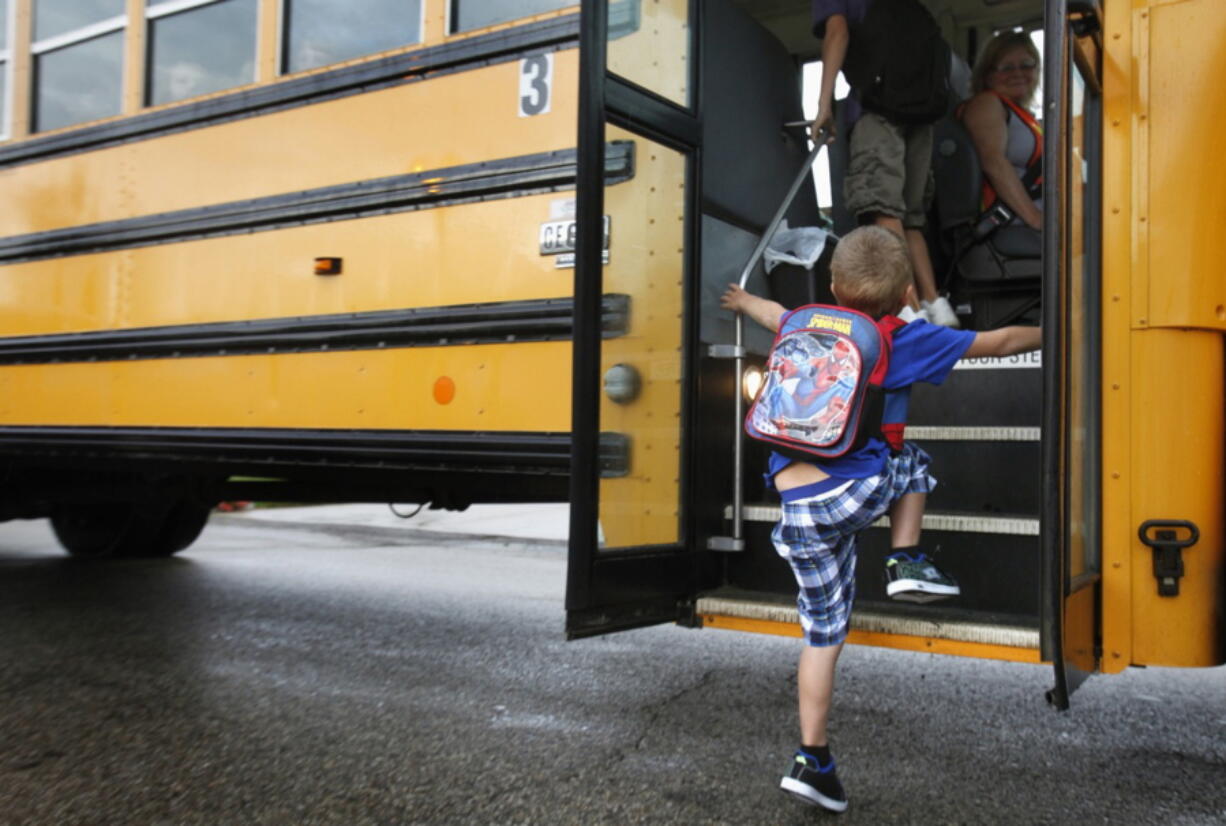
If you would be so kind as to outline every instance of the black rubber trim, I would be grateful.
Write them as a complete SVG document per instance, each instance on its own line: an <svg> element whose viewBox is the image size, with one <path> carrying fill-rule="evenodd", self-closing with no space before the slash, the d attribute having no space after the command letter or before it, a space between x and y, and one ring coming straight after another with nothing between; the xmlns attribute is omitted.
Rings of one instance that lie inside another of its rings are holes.
<svg viewBox="0 0 1226 826"><path fill-rule="evenodd" d="M606 0L589 0L581 5L578 107L578 157L576 207L577 230L573 292L576 318L572 351L571 427L574 440L569 481L570 514L565 605L570 628L572 612L594 608L594 571L599 543L598 505L600 498L598 466L601 354L599 333L594 322L602 292L602 247L604 196L600 167L606 136L604 105L608 26L608 12Z"/></svg>
<svg viewBox="0 0 1226 826"><path fill-rule="evenodd" d="M578 15L568 15L365 62L361 64L284 80L270 85L65 132L30 139L0 149L0 168L48 159L260 115L515 60L529 54L577 47Z"/></svg>
<svg viewBox="0 0 1226 826"><path fill-rule="evenodd" d="M0 338L0 365L64 363L304 352L570 340L573 333L573 299L560 298L327 315ZM605 339L623 335L629 330L629 295L606 294L601 303L602 330Z"/></svg>
<svg viewBox="0 0 1226 826"><path fill-rule="evenodd" d="M197 208L15 236L0 239L0 264L102 252L365 217L499 199L575 188L576 150L568 149L463 165ZM604 164L607 185L630 180L634 174L634 144L627 140L607 144Z"/></svg>
<svg viewBox="0 0 1226 826"><path fill-rule="evenodd" d="M653 140L680 151L685 151L697 147L702 141L702 122L689 111L647 89L616 75L611 75L606 79L605 92L606 107L609 121L647 136Z"/></svg>
<svg viewBox="0 0 1226 826"><path fill-rule="evenodd" d="M571 438L569 433L498 431L403 431L381 430L183 428L155 427L66 427L0 426L0 455L25 457L48 456L110 457L132 460L173 460L191 463L266 465L274 467L330 466L523 474L568 475L570 464ZM602 477L622 476L628 472L629 439L621 433L604 433L600 440L600 467Z"/></svg>

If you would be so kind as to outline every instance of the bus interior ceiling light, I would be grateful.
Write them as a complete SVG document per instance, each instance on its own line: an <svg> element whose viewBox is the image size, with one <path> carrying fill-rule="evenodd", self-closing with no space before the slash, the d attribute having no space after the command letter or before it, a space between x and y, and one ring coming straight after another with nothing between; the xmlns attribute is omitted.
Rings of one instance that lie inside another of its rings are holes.
<svg viewBox="0 0 1226 826"><path fill-rule="evenodd" d="M316 257L314 260L314 274L319 275L337 275L341 274L343 261L342 257Z"/></svg>

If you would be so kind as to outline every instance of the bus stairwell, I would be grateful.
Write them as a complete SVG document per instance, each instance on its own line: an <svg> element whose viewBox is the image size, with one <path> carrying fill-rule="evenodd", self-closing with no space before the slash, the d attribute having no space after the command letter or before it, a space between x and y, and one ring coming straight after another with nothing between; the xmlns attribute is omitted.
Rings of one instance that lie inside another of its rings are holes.
<svg viewBox="0 0 1226 826"><path fill-rule="evenodd" d="M1039 663L1041 557L1039 551L1041 356L1036 353L1006 358L962 360L942 386L916 385L912 390L906 436L931 455L938 485L928 498L921 545L961 586L961 595L951 600L921 605L891 601L885 591L885 558L889 553L889 517L883 517L860 537L851 642ZM703 394L703 444L734 444L731 457L720 451L699 451L695 510L707 548L720 553L694 606L695 621L705 626L799 635L795 607L795 582L773 548L769 534L780 513L778 498L761 480L768 448L744 438L741 423L747 401L743 375L761 366L767 345L750 334L753 323L737 320L732 343L707 346L700 370L703 385L723 391ZM764 279L759 259L800 187L793 186L741 271L739 283L791 307L829 295L828 249L813 272L799 267ZM807 175L811 154L795 183ZM719 426L710 424L708 416L723 420ZM716 242L704 237L704 251Z"/></svg>
<svg viewBox="0 0 1226 826"><path fill-rule="evenodd" d="M885 516L860 536L851 642L1033 662L1039 662L1039 410L1041 371L1039 356L962 361L941 388L917 385L913 391L906 437L932 455L932 470L939 483L928 498L921 543L943 569L960 583L962 594L951 600L920 605L890 601L885 592L884 563L889 550L889 519ZM779 515L778 497L760 481L766 450L758 443L747 444L744 479L744 550L722 554L722 583L700 596L694 611L702 625L799 635L795 609L795 585L788 567L777 558L769 534ZM722 513L710 515L732 523L734 498L725 490Z"/></svg>

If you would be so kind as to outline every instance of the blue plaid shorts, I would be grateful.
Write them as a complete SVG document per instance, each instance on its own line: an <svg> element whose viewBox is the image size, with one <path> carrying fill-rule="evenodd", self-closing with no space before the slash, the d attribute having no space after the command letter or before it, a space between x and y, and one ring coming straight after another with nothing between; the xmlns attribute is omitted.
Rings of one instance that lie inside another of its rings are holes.
<svg viewBox="0 0 1226 826"><path fill-rule="evenodd" d="M789 561L799 586L798 607L802 627L809 646L830 646L843 642L847 635L855 588L856 544L858 534L888 511L892 504L907 493L931 492L937 482L928 472L930 457L922 450L906 442L902 451L890 457L883 474L855 480L810 497L782 503L781 517L772 533L772 540L778 553Z"/></svg>

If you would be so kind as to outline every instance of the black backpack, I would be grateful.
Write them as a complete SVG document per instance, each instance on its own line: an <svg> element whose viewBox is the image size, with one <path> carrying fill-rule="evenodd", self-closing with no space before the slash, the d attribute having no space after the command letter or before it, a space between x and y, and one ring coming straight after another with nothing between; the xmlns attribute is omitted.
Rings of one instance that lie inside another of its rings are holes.
<svg viewBox="0 0 1226 826"><path fill-rule="evenodd" d="M919 0L871 0L865 19L850 26L850 42L844 68L847 79L865 109L900 124L919 124L932 123L944 116L948 110L951 93L949 78L950 48L942 37L936 21Z"/></svg>

